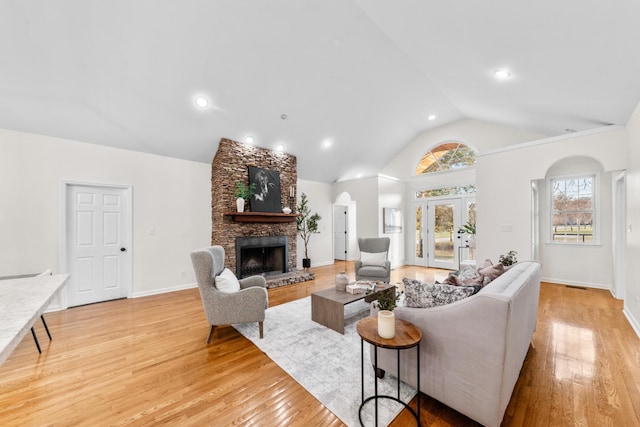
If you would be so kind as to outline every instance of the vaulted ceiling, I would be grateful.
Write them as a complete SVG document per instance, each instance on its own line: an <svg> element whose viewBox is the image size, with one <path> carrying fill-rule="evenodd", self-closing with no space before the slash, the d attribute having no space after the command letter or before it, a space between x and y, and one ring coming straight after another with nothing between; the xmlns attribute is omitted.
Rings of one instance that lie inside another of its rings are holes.
<svg viewBox="0 0 640 427"><path fill-rule="evenodd" d="M483 120L552 136L611 124L624 125L640 100L640 2L632 0L491 1L357 0L3 0L0 4L0 127L210 163L221 137L242 141L252 135L255 145L271 148L283 143L285 151L298 156L299 178L325 182L375 174L419 133L463 118ZM508 68L512 78L498 81L492 72ZM200 94L210 102L204 109L196 106L194 100Z"/></svg>

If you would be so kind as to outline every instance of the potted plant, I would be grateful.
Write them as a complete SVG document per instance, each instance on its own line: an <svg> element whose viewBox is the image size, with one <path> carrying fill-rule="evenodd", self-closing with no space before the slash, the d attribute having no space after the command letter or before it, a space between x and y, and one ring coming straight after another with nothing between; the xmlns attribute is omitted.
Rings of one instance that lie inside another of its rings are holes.
<svg viewBox="0 0 640 427"><path fill-rule="evenodd" d="M517 263L516 251L511 250L505 255L500 255L499 258L499 263L501 263L504 267L508 267L513 265Z"/></svg>
<svg viewBox="0 0 640 427"><path fill-rule="evenodd" d="M378 335L383 338L390 339L395 336L395 316L392 311L396 306L398 300L403 292L395 293L388 290L383 292L379 293L377 300L373 302L373 306L378 309Z"/></svg>
<svg viewBox="0 0 640 427"><path fill-rule="evenodd" d="M254 182L247 186L244 182L240 181L236 181L236 185L233 194L236 199L236 206L238 212L244 212L245 201L249 200L254 194L255 188L256 186Z"/></svg>
<svg viewBox="0 0 640 427"><path fill-rule="evenodd" d="M304 249L303 268L310 268L311 262L308 253L308 246L311 235L315 233L319 233L318 228L318 222L321 218L317 212L312 214L308 204L308 200L306 194L302 192L300 202L296 207L299 215L296 218L297 232L304 242Z"/></svg>
<svg viewBox="0 0 640 427"><path fill-rule="evenodd" d="M373 301L374 308L379 308L377 309L382 310L393 311L396 307L398 301L403 292L398 293L396 292L394 297L394 293L388 290L383 292L380 292L378 297L376 301Z"/></svg>
<svg viewBox="0 0 640 427"><path fill-rule="evenodd" d="M460 227L458 231L458 234L465 234L465 233L469 235L469 237L467 241L469 247L471 248L475 248L476 244L475 236L476 234L476 225L474 222L468 221L468 222Z"/></svg>

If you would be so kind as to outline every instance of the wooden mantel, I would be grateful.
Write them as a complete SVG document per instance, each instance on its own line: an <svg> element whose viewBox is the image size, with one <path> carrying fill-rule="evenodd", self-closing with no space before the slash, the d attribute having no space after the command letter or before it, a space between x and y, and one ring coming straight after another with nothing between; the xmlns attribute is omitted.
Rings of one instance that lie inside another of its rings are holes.
<svg viewBox="0 0 640 427"><path fill-rule="evenodd" d="M292 213L290 214L267 212L225 212L224 216L232 217L233 221L240 222L267 223L282 223L295 221L299 214Z"/></svg>

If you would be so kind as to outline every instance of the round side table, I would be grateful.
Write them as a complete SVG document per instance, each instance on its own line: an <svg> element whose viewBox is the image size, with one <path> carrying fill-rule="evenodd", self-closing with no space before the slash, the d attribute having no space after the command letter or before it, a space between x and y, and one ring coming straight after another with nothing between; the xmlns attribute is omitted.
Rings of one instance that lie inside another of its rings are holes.
<svg viewBox="0 0 640 427"><path fill-rule="evenodd" d="M420 342L422 338L422 333L419 328L407 321L395 318L395 336L391 339L386 339L379 336L377 329L377 317L370 316L361 320L357 324L357 331L361 338L361 378L362 402L359 409L359 416L360 424L363 425L361 413L365 404L371 400L375 400L375 425L378 426L378 399L384 398L393 400L405 406L413 415L420 427ZM416 347L417 379L417 412L412 409L408 404L400 400L400 350L408 349ZM397 397L378 394L378 377L375 375L378 369L378 348L396 349L397 354L397 375L398 373ZM375 384L374 395L365 399L364 392L364 341L374 345L374 368Z"/></svg>

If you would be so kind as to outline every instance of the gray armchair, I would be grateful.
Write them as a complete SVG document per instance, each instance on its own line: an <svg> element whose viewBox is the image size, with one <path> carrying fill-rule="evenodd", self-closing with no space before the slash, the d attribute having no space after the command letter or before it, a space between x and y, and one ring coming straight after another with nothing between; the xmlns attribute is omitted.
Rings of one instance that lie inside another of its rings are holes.
<svg viewBox="0 0 640 427"><path fill-rule="evenodd" d="M253 276L238 280L241 288L238 292L230 293L220 292L215 285L215 279L224 269L225 252L221 246L213 246L191 252L192 263L207 320L211 326L207 340L207 345L210 341L217 325L222 325L255 322L259 323L260 338L263 338L263 323L265 316L265 311L268 306L268 294L266 288L266 279L262 276Z"/></svg>
<svg viewBox="0 0 640 427"><path fill-rule="evenodd" d="M388 259L388 254L390 243L390 239L386 236L381 238L358 238L358 243L360 251L360 259L355 261L355 266L356 280L364 280L381 281L386 283L390 283L390 274L391 270L390 263Z"/></svg>

